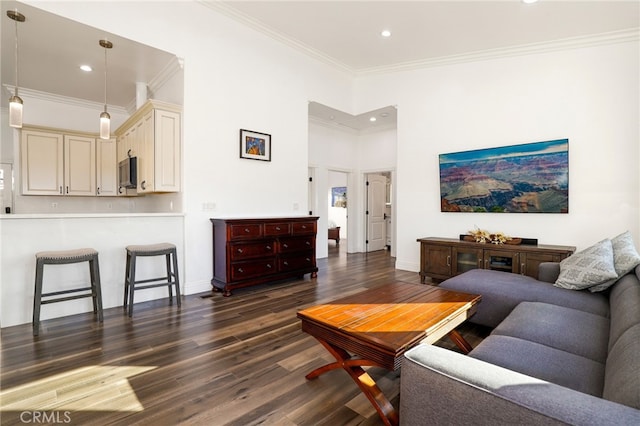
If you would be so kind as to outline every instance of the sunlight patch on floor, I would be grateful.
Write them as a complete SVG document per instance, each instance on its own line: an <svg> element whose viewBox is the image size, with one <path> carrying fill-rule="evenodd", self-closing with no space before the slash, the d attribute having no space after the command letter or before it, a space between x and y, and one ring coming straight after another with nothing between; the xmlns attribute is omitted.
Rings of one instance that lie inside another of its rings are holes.
<svg viewBox="0 0 640 426"><path fill-rule="evenodd" d="M156 366L87 366L15 387L0 391L1 411L38 410L100 411L125 411L129 412L142 411L144 408L138 399L133 389L129 383L128 378L153 370Z"/></svg>

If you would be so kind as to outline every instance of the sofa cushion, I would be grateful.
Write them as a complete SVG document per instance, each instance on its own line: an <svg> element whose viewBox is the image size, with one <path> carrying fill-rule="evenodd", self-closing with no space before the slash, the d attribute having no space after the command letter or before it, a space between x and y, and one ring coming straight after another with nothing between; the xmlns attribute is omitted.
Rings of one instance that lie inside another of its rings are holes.
<svg viewBox="0 0 640 426"><path fill-rule="evenodd" d="M600 316L609 317L609 300L604 294L585 291L575 291L555 287L551 284L539 281L527 276L499 271L479 269L474 269L444 281L439 286L443 288L469 293L482 295L482 301L478 306L477 313L470 318L470 322L494 328L522 301L544 302L592 313Z"/></svg>
<svg viewBox="0 0 640 426"><path fill-rule="evenodd" d="M625 275L636 268L640 263L640 256L635 247L631 234L628 231L619 235L612 239L612 244L614 259L614 267L619 278ZM603 291L612 285L615 281L608 281L606 282L589 288L590 291L594 292Z"/></svg>
<svg viewBox="0 0 640 426"><path fill-rule="evenodd" d="M612 243L610 239L605 239L584 250L576 253L560 262L560 274L554 285L561 288L576 290L581 290L601 284L608 283L612 284L618 277L615 269Z"/></svg>
<svg viewBox="0 0 640 426"><path fill-rule="evenodd" d="M474 358L553 383L581 392L600 397L603 393L605 365L587 358L537 343L515 337L499 335L490 335L468 354Z"/></svg>
<svg viewBox="0 0 640 426"><path fill-rule="evenodd" d="M616 341L609 353L605 373L605 380L603 394L603 398L629 406L640 409L640 323L637 324L626 330Z"/></svg>
<svg viewBox="0 0 640 426"><path fill-rule="evenodd" d="M602 363L606 363L610 321L604 317L565 307L545 303L533 302L521 302L498 327L493 330L492 334L515 337L552 347Z"/></svg>
<svg viewBox="0 0 640 426"><path fill-rule="evenodd" d="M621 278L611 289L609 295L611 314L611 323L609 343L609 351L621 335L632 326L636 324L640 324L640 282L634 273L629 273ZM638 356L640 359L640 352Z"/></svg>

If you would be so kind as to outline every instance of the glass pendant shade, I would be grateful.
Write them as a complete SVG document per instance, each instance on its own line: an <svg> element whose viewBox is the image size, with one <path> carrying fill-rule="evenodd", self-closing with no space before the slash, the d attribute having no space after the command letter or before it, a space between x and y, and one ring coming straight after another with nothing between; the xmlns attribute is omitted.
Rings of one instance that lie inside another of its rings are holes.
<svg viewBox="0 0 640 426"><path fill-rule="evenodd" d="M105 111L100 114L100 138L103 139L109 139L110 137L110 115Z"/></svg>
<svg viewBox="0 0 640 426"><path fill-rule="evenodd" d="M9 99L10 110L9 113L9 126L16 128L22 128L23 122L23 101L19 96L15 95Z"/></svg>

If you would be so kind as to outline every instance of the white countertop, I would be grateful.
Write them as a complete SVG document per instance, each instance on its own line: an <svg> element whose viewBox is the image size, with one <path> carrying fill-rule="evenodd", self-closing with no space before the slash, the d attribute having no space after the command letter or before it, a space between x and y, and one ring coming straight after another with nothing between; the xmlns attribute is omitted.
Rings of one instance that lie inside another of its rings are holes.
<svg viewBox="0 0 640 426"><path fill-rule="evenodd" d="M135 217L180 217L185 216L185 213L166 212L168 213L70 213L48 214L8 214L0 215L0 220L25 219L61 219L84 218L112 218Z"/></svg>

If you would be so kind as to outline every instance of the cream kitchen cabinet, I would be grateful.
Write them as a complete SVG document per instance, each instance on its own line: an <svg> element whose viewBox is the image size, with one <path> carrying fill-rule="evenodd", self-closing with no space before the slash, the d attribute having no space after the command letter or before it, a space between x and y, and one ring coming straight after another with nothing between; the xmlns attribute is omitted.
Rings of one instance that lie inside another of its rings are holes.
<svg viewBox="0 0 640 426"><path fill-rule="evenodd" d="M39 130L23 129L21 136L21 171L22 191L23 195L62 195L93 196L96 192L96 145L95 138L86 136L45 130Z"/></svg>
<svg viewBox="0 0 640 426"><path fill-rule="evenodd" d="M118 196L117 166L117 158L116 139L104 139L96 138L96 196Z"/></svg>
<svg viewBox="0 0 640 426"><path fill-rule="evenodd" d="M128 156L137 157L137 194L159 192L180 192L181 168L181 110L179 106L153 100L149 100L124 123L116 130L117 142L118 161L124 160Z"/></svg>

